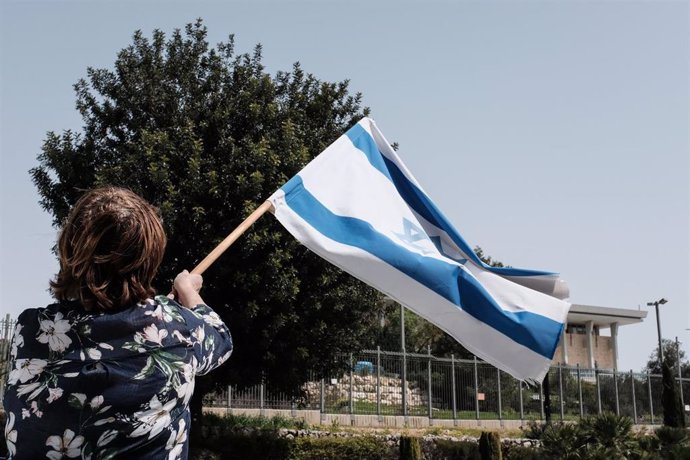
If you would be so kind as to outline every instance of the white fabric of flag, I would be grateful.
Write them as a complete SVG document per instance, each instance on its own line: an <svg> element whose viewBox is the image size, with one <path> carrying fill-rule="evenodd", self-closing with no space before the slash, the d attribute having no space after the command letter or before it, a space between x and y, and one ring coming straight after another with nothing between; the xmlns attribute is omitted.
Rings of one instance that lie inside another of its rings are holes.
<svg viewBox="0 0 690 460"><path fill-rule="evenodd" d="M530 270L490 267L482 262L429 198L371 119L364 118L327 148L294 177L269 198L276 217L295 238L318 255L380 291L444 330L475 355L522 380L541 381L547 371L559 342L570 304L558 298L568 294L557 274Z"/></svg>

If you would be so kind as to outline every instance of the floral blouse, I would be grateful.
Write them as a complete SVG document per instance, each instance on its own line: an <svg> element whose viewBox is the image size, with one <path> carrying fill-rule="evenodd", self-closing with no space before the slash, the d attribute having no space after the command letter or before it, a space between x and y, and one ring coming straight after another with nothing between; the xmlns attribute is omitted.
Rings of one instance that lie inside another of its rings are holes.
<svg viewBox="0 0 690 460"><path fill-rule="evenodd" d="M204 374L221 365L232 353L232 341L228 329L216 313L204 304L188 310L163 295L116 313L92 313L85 311L76 303L57 303L44 308L26 310L19 316L12 343L10 368L3 402L7 417L5 436L10 458L15 460L48 458L52 460L76 458L83 459L187 459L188 431L190 424L189 402L193 392L195 376Z"/></svg>

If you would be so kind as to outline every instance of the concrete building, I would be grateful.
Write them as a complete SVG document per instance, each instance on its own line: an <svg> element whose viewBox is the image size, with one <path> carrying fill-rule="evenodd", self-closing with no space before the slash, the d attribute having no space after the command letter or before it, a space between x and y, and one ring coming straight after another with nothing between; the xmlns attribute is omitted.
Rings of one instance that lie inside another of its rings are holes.
<svg viewBox="0 0 690 460"><path fill-rule="evenodd" d="M647 315L646 311L572 304L567 320L567 327L554 356L554 362L572 366L578 365L583 368L594 368L596 364L601 369L618 369L618 331L620 326L642 322ZM601 335L601 329L610 329L610 336Z"/></svg>

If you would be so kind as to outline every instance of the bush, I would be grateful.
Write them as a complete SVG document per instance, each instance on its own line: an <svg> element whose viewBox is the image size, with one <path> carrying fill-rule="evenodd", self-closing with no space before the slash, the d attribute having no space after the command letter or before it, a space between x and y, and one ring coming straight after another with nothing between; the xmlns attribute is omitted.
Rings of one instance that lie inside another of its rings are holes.
<svg viewBox="0 0 690 460"><path fill-rule="evenodd" d="M230 414L223 416L210 413L205 413L202 421L203 427L221 427L224 429L235 430L241 428L251 428L268 430L289 429L308 429L309 425L302 419L293 419L278 415L273 417L257 416L253 416L241 414Z"/></svg>
<svg viewBox="0 0 690 460"><path fill-rule="evenodd" d="M538 449L531 447L516 445L508 447L504 449L504 458L508 460L536 460L540 458Z"/></svg>
<svg viewBox="0 0 690 460"><path fill-rule="evenodd" d="M494 432L487 432L485 431L481 433L479 440L479 452L482 460L502 460L501 442L498 433Z"/></svg>
<svg viewBox="0 0 690 460"><path fill-rule="evenodd" d="M291 460L329 460L352 459L367 459L375 460L379 459L383 460L392 458L392 450L383 440L370 436L340 438L330 437L314 438L304 437L296 438L292 443L289 456L279 458L287 458Z"/></svg>
<svg viewBox="0 0 690 460"><path fill-rule="evenodd" d="M431 458L449 459L458 460L481 460L477 442L469 441L461 441L457 442L443 439L437 439L435 442L435 448L434 453Z"/></svg>
<svg viewBox="0 0 690 460"><path fill-rule="evenodd" d="M543 432L541 440L542 444L541 452L548 458L571 459L582 458L583 452L586 446L586 440L577 425L571 424L557 423L559 424L547 424Z"/></svg>
<svg viewBox="0 0 690 460"><path fill-rule="evenodd" d="M548 425L544 423L533 421L529 421L526 427L521 427L521 430L525 438L535 440L541 440L544 432Z"/></svg>
<svg viewBox="0 0 690 460"><path fill-rule="evenodd" d="M400 460L422 460L421 445L420 447L419 438L415 437L407 436L400 436Z"/></svg>
<svg viewBox="0 0 690 460"><path fill-rule="evenodd" d="M586 417L579 422L580 433L587 438L588 449L592 455L595 454L605 458L629 458L637 454L639 444L634 437L632 431L633 422L629 417L621 416L610 413L603 413L603 414Z"/></svg>

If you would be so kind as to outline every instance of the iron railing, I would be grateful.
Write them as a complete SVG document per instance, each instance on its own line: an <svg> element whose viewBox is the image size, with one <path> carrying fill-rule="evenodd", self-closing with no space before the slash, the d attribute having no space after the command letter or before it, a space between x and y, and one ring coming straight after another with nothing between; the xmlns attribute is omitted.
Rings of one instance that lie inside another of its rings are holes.
<svg viewBox="0 0 690 460"><path fill-rule="evenodd" d="M440 357L424 354L384 351L379 349L348 355L350 366L346 372L321 378L314 377L292 392L278 391L268 382L245 388L227 387L222 391L206 395L204 399L207 406L259 409L319 410L323 414L342 414L422 416L434 419L467 419L536 420L544 419L544 389L542 385L527 385L483 361ZM662 380L660 375L593 368L589 369L556 364L548 372L552 415L553 420L570 420L607 411L631 417L637 424L660 424L664 418L661 400ZM16 322L7 315L0 323L0 396L4 390L12 336ZM690 378L675 377L684 396L690 394Z"/></svg>

